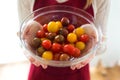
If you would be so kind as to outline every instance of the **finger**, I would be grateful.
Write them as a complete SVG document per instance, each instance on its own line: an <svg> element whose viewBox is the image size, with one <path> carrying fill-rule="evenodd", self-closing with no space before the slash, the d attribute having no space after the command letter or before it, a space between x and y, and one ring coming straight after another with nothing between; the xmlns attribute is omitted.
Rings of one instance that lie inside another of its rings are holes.
<svg viewBox="0 0 120 80"><path fill-rule="evenodd" d="M22 37L24 40L27 36L28 31L29 33L30 27L31 26L25 25L27 26L24 31L22 35Z"/></svg>
<svg viewBox="0 0 120 80"><path fill-rule="evenodd" d="M45 69L47 68L47 65L43 64L41 64L42 68Z"/></svg>
<svg viewBox="0 0 120 80"><path fill-rule="evenodd" d="M32 63L37 67L42 66L43 69L46 69L47 67L47 65L43 64L38 61L36 61Z"/></svg>
<svg viewBox="0 0 120 80"><path fill-rule="evenodd" d="M76 65L77 70L78 69L81 69L84 65L80 63L81 64Z"/></svg>
<svg viewBox="0 0 120 80"><path fill-rule="evenodd" d="M44 70L45 68L46 70L47 66L48 65L42 64L38 61L36 60L32 57L29 58L29 59L31 63L35 65L37 67L39 67L41 65Z"/></svg>
<svg viewBox="0 0 120 80"><path fill-rule="evenodd" d="M102 35L102 42L106 42L107 41L107 37L104 35Z"/></svg>
<svg viewBox="0 0 120 80"><path fill-rule="evenodd" d="M37 67L38 67L42 64L36 61L32 63Z"/></svg>
<svg viewBox="0 0 120 80"><path fill-rule="evenodd" d="M76 66L75 68L75 65L73 65L69 67L73 70L75 70Z"/></svg>
<svg viewBox="0 0 120 80"><path fill-rule="evenodd" d="M30 57L29 60L31 63L35 62L35 59L32 57Z"/></svg>

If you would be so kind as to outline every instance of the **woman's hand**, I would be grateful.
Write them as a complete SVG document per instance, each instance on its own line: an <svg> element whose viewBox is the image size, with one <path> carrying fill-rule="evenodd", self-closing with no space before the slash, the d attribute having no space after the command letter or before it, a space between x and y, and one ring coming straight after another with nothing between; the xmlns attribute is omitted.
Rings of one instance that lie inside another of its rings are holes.
<svg viewBox="0 0 120 80"><path fill-rule="evenodd" d="M87 24L80 26L85 29L83 30L87 31L86 32L90 37L90 39L85 49L85 52L90 50L92 46L96 45L94 44L97 44L98 40L98 36L96 28L95 28L90 24ZM73 70L82 68L84 66L90 62L90 61L94 56L95 55L91 55L90 57L86 59L86 60L74 65L73 65L69 67Z"/></svg>
<svg viewBox="0 0 120 80"><path fill-rule="evenodd" d="M32 57L29 57L29 61L37 67L42 66L43 69L46 69L47 67L47 65L43 64L36 60Z"/></svg>
<svg viewBox="0 0 120 80"><path fill-rule="evenodd" d="M40 29L41 29L42 24L41 26L38 22L34 21L30 21L30 23L29 21L27 25L26 23L26 28L24 32L23 33L22 37L25 41L27 44L28 49L32 51L34 54L35 51L32 46L33 45L33 41L32 41L35 37L36 36L36 32ZM30 62L36 66L37 66L37 67L41 65L45 70L47 67L47 65L43 64L42 64L33 57L29 55L30 56L27 56ZM26 51L23 52L26 54Z"/></svg>
<svg viewBox="0 0 120 80"><path fill-rule="evenodd" d="M81 67L86 66L81 63L78 64L70 66L71 69L73 70L83 68Z"/></svg>
<svg viewBox="0 0 120 80"><path fill-rule="evenodd" d="M99 47L96 52L97 55L105 53L105 52L107 49L107 44L106 46L107 40L106 36L102 35L102 38L100 39L102 39L99 45Z"/></svg>

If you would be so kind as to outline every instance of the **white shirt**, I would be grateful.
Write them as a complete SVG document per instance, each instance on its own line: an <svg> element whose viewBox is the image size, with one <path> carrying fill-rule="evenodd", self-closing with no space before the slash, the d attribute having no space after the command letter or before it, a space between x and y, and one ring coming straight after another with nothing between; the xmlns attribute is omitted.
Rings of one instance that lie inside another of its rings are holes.
<svg viewBox="0 0 120 80"><path fill-rule="evenodd" d="M99 24L102 30L103 35L106 35L106 30L107 24L106 26L107 23L109 11L110 5L110 0L93 0L92 4L94 12L95 25L96 24L100 23ZM33 12L33 7L35 0L18 0L18 9L20 22L22 22L25 17L29 15L29 14ZM69 0L55 0L59 3L63 3Z"/></svg>

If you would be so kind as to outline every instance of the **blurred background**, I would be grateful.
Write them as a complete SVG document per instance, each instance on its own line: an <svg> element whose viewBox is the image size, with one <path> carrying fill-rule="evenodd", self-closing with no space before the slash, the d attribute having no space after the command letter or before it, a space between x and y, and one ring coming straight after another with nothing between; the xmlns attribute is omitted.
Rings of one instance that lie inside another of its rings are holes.
<svg viewBox="0 0 120 80"><path fill-rule="evenodd" d="M119 6L120 0L111 0L110 12L108 21L107 30L107 49L105 53L95 57L93 61L91 62L92 66L93 64L97 64L96 63L100 58L105 66L111 66L115 64L113 63L120 62L120 35L119 37L120 31L119 32L120 28L120 24L119 26L120 20L119 22L120 14L120 4Z"/></svg>
<svg viewBox="0 0 120 80"><path fill-rule="evenodd" d="M4 69L3 66L13 64L11 65L15 65L12 63L17 63L21 69L22 70L26 70L26 73L22 75L24 75L26 77L25 75L27 75L27 71L29 68L29 67L26 69L23 67L28 66L29 66L29 63L23 61L27 61L27 60L22 51L21 51L19 39L17 36L17 31L18 31L20 26L19 23L17 9L17 0L1 0L0 3L0 36L1 37L0 40L0 80L8 80L8 78L11 80L16 80L15 77L16 76L6 78L4 78L8 75L5 74L9 74L8 71L14 66L7 68L9 69ZM107 45L107 51L103 54L97 56L93 59L91 63L90 63L93 68L101 58L101 62L102 60L103 65L108 66L113 66L116 62L120 63L120 23L120 4L119 6L120 0L111 0L111 6L109 18L108 23L107 36L108 34ZM27 65L20 65L21 62L27 63ZM18 72L18 68L15 68L14 73ZM19 79L22 80L28 80L26 79ZM3 73L1 72L4 71ZM7 73L4 72L6 71Z"/></svg>

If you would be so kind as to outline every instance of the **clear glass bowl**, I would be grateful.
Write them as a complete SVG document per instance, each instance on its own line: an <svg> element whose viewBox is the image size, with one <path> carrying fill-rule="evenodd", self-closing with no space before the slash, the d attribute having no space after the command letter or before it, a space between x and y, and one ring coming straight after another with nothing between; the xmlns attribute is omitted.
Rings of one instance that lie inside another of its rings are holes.
<svg viewBox="0 0 120 80"><path fill-rule="evenodd" d="M98 26L95 26L94 22L94 18L88 13L80 9L72 7L67 6L63 6L57 5L59 6L50 6L41 8L37 10L32 13L27 17L26 18L21 25L20 30L20 37L21 43L23 47L23 50L25 50L25 54L27 57L28 59L31 56L37 61L43 64L46 64L50 66L59 67L67 67L73 65L75 65L79 63L79 64L82 68L84 66L91 61L94 56L95 56L97 48L98 48L98 45L100 41L100 34L98 28L95 28ZM49 22L53 20L56 21L61 19L62 17L66 17L70 19L71 24L76 25L74 26L79 26L85 24L89 24L93 26L90 26L94 29L96 36L96 40L93 40L91 41L92 45L88 51L84 51L84 55L83 53L82 56L78 58L73 59L68 61L61 61L47 60L40 57L36 55L31 51L27 45L28 45L23 38L23 34L26 28L26 26L24 25L28 24L29 21L36 21L40 23L42 25Z"/></svg>

